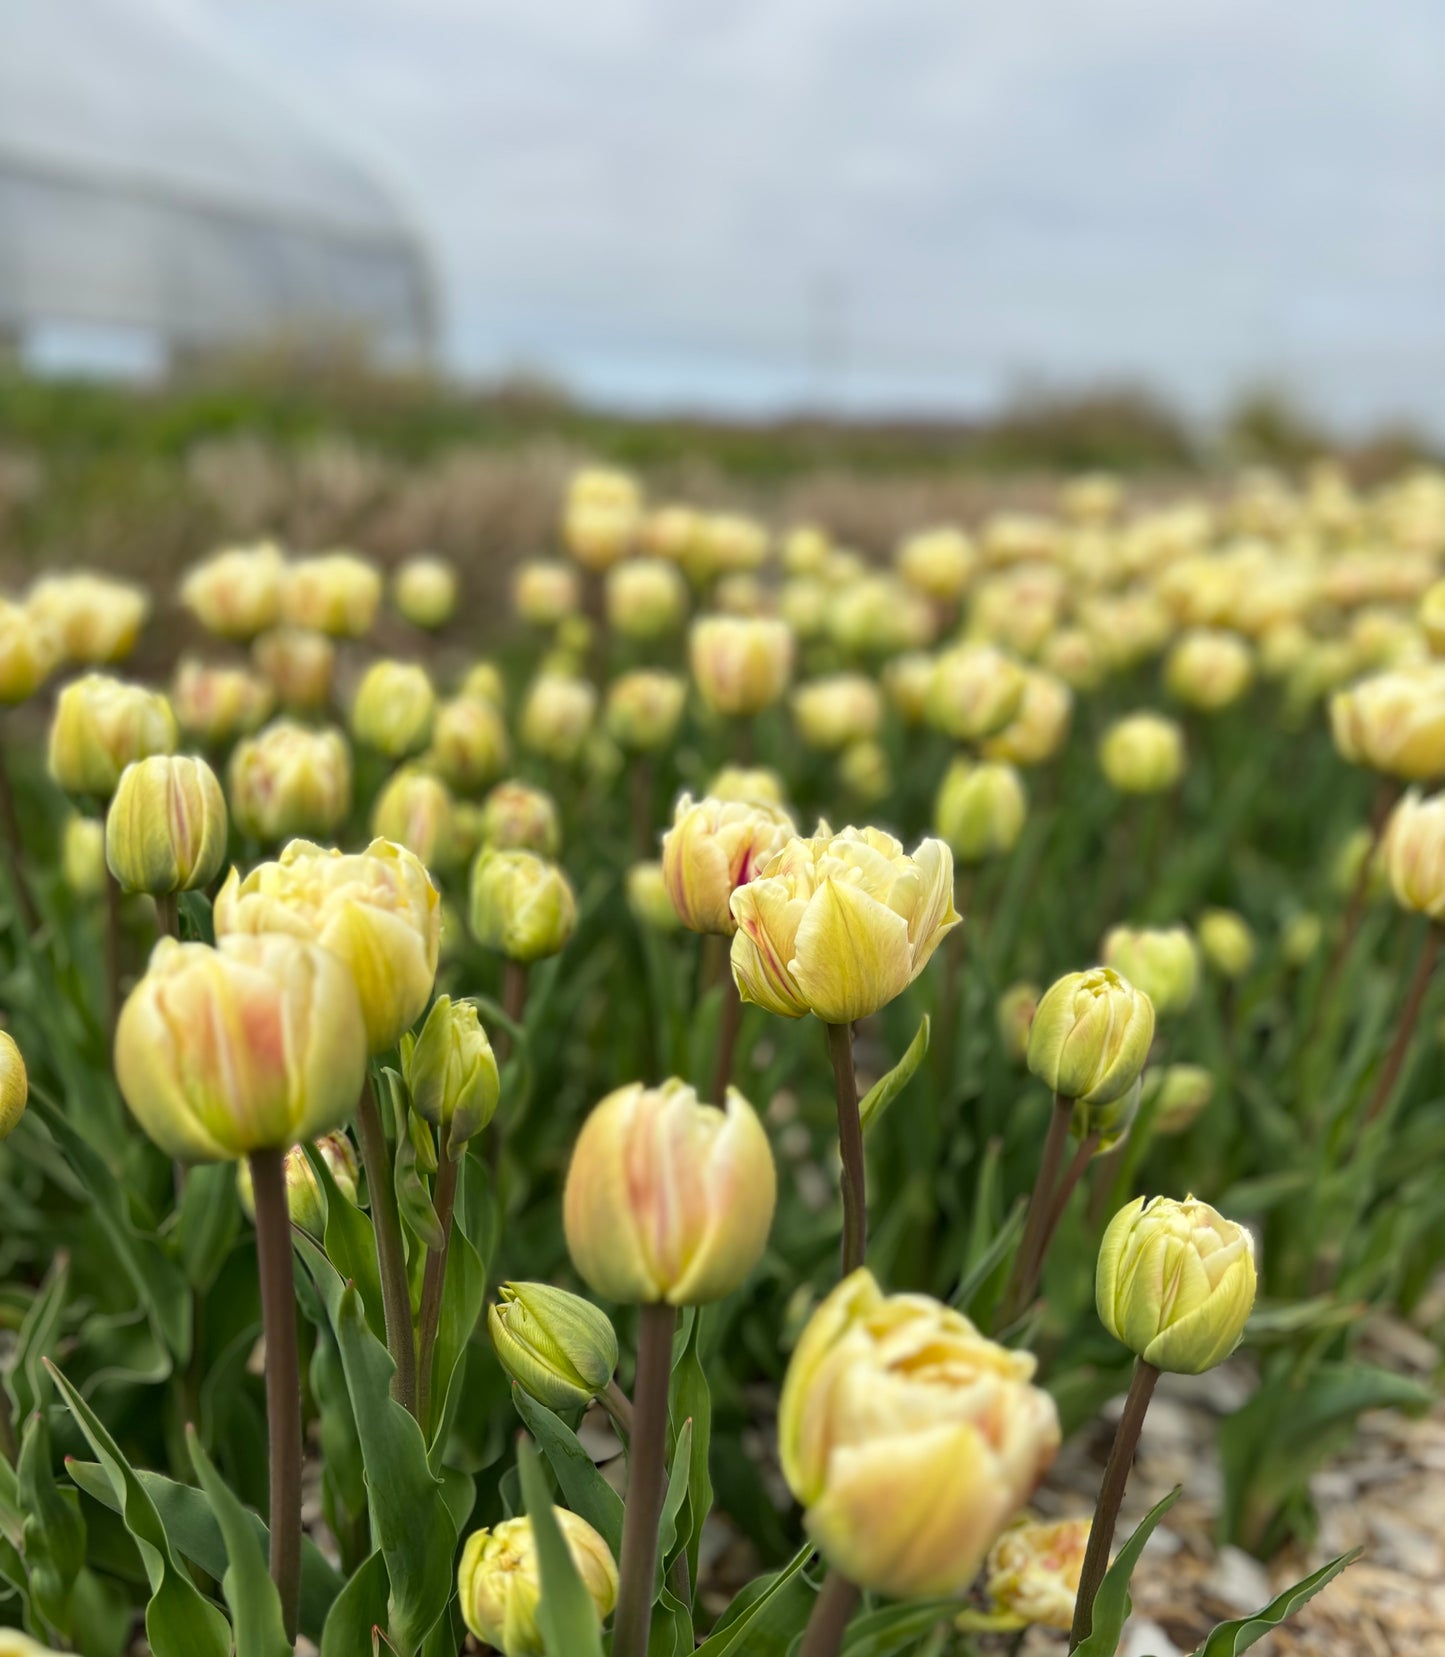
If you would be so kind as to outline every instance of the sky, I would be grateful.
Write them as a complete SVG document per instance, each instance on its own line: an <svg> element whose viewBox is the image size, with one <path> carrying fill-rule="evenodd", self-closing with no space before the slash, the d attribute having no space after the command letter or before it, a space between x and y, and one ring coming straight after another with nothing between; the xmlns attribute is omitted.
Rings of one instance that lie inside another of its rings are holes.
<svg viewBox="0 0 1445 1657"><path fill-rule="evenodd" d="M442 282L446 360L467 375L531 369L614 404L751 413L824 403L845 412L969 412L1025 389L1135 380L1202 414L1260 382L1283 386L1346 427L1402 415L1445 430L1445 11L1438 0L709 0L160 0L252 60L386 173L432 249Z"/></svg>

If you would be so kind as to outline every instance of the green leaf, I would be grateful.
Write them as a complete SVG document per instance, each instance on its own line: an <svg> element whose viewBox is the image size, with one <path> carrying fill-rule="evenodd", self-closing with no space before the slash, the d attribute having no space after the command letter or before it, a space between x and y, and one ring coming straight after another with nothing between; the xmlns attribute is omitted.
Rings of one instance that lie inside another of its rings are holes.
<svg viewBox="0 0 1445 1657"><path fill-rule="evenodd" d="M658 1556L660 1566L667 1560L673 1549L677 1535L677 1518L688 1491L693 1424L690 1419L684 1422L677 1436L668 1483L660 1516Z"/></svg>
<svg viewBox="0 0 1445 1657"><path fill-rule="evenodd" d="M431 1419L426 1425L431 1441L433 1470L439 1471L449 1423L460 1401L460 1388L453 1390L453 1378L460 1380L461 1363L484 1306L487 1280L486 1264L470 1238L489 1229L487 1210L491 1200L485 1169L478 1159L468 1154L460 1160L454 1220L447 1256L433 1360Z"/></svg>
<svg viewBox="0 0 1445 1657"><path fill-rule="evenodd" d="M805 1626L815 1595L806 1592L802 1573L815 1552L811 1544L805 1544L760 1593L754 1583L738 1595L713 1633L697 1649L697 1657L781 1657L791 1640Z"/></svg>
<svg viewBox="0 0 1445 1657"><path fill-rule="evenodd" d="M1021 1241L1026 1219L1027 1203L1020 1199L1010 1211L1002 1225L965 1273L949 1301L950 1305L966 1313L994 1274L1015 1252Z"/></svg>
<svg viewBox="0 0 1445 1657"><path fill-rule="evenodd" d="M526 1512L530 1520L536 1545L541 1588L537 1617L547 1657L602 1657L601 1629L596 1607L580 1577L558 1521L537 1453L528 1442L518 1444L518 1463Z"/></svg>
<svg viewBox="0 0 1445 1657"><path fill-rule="evenodd" d="M385 1560L379 1549L372 1554L351 1578L333 1603L320 1639L320 1657L354 1657L373 1649L373 1631L386 1623L388 1612L388 1574Z"/></svg>
<svg viewBox="0 0 1445 1657"><path fill-rule="evenodd" d="M52 1363L47 1363L50 1374L100 1462L119 1501L119 1511L139 1551L152 1592L145 1613L146 1632L155 1657L232 1657L231 1631L223 1615L200 1594L185 1571L177 1564L161 1517L133 1469L124 1458L102 1423L78 1392Z"/></svg>
<svg viewBox="0 0 1445 1657"><path fill-rule="evenodd" d="M1091 1633L1077 1648L1075 1657L1114 1657L1126 1622L1132 1609L1129 1586L1133 1571L1150 1536L1162 1518L1179 1498L1182 1488L1177 1486L1150 1510L1121 1549L1106 1574L1094 1602Z"/></svg>
<svg viewBox="0 0 1445 1657"><path fill-rule="evenodd" d="M194 1426L188 1426L186 1435L189 1454L199 1482L215 1516L224 1541L228 1563L222 1578L222 1591L230 1609L237 1651L246 1653L246 1657L291 1657L294 1645L285 1635L280 1600L246 1509L222 1479L206 1455Z"/></svg>
<svg viewBox="0 0 1445 1657"><path fill-rule="evenodd" d="M18 1332L14 1364L5 1381L14 1405L14 1420L22 1422L49 1399L50 1385L43 1363L44 1358L52 1355L64 1308L69 1282L69 1253L59 1253L44 1282L32 1301Z"/></svg>
<svg viewBox="0 0 1445 1657"><path fill-rule="evenodd" d="M73 1632L71 1597L86 1556L86 1529L75 1492L61 1492L54 1479L49 1429L44 1415L38 1412L29 1417L17 1465L18 1495L24 1513L23 1548L33 1607L55 1631L69 1639Z"/></svg>
<svg viewBox="0 0 1445 1657"><path fill-rule="evenodd" d="M931 1028L931 1017L925 1013L913 1039L898 1063L871 1087L860 1103L859 1111L862 1128L865 1133L874 1127L914 1075L929 1048Z"/></svg>
<svg viewBox="0 0 1445 1657"><path fill-rule="evenodd" d="M616 1556L620 1551L624 1508L621 1497L605 1480L573 1432L560 1418L513 1383L511 1390L515 1408L550 1465L568 1506L597 1530Z"/></svg>
<svg viewBox="0 0 1445 1657"><path fill-rule="evenodd" d="M376 1240L369 1216L341 1193L324 1158L314 1144L306 1143L303 1148L322 1190L326 1214L324 1244L326 1254L341 1276L355 1284L361 1297L368 1324L379 1340L385 1341L385 1325Z"/></svg>
<svg viewBox="0 0 1445 1657"><path fill-rule="evenodd" d="M959 1613L960 1601L956 1597L917 1603L889 1606L856 1618L849 1626L842 1649L842 1657L891 1657L930 1633L942 1622L950 1622Z"/></svg>
<svg viewBox="0 0 1445 1657"><path fill-rule="evenodd" d="M1252 1616L1216 1625L1195 1657L1237 1657L1299 1609L1358 1558L1362 1550L1356 1549L1335 1559L1280 1594L1267 1606Z"/></svg>
<svg viewBox="0 0 1445 1657"><path fill-rule="evenodd" d="M712 1412L710 1389L698 1349L703 1320L702 1308L696 1308L682 1353L675 1365L672 1376L670 1405L673 1421L691 1420L692 1428L687 1517L684 1533L684 1549L687 1559L689 1584L696 1584L699 1548L703 1527L712 1507L713 1491L709 1470Z"/></svg>
<svg viewBox="0 0 1445 1657"><path fill-rule="evenodd" d="M401 1217L415 1236L431 1250L441 1249L444 1241L442 1226L420 1171L422 1163L411 1127L412 1116L404 1089L398 1085L393 1071L382 1072L388 1083L391 1100L395 1135L394 1184ZM435 1163L434 1151L429 1159Z"/></svg>
<svg viewBox="0 0 1445 1657"><path fill-rule="evenodd" d="M211 1288L240 1228L241 1211L236 1192L236 1167L227 1162L194 1166L185 1177L175 1235L183 1268L190 1284L200 1292Z"/></svg>

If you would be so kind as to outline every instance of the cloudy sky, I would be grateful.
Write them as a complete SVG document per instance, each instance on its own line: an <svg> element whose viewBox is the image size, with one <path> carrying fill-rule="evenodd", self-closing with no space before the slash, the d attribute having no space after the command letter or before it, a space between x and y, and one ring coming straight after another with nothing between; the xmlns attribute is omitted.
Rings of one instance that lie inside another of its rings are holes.
<svg viewBox="0 0 1445 1657"><path fill-rule="evenodd" d="M1203 411L1262 378L1289 386L1350 424L1398 412L1445 425L1445 4L1434 0L726 0L173 0L380 158L426 233L443 277L450 360L468 372L534 366L598 396L646 405L777 408L820 396L850 409L968 409L1022 386L1138 378Z"/></svg>

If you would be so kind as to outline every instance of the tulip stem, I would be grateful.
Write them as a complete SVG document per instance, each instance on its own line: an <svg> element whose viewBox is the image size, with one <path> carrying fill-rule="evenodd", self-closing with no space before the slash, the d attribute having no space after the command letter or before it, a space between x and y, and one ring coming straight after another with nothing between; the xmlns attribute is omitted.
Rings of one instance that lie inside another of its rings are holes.
<svg viewBox="0 0 1445 1657"><path fill-rule="evenodd" d="M646 1657L655 1587L660 1516L664 1492L669 1392L676 1309L664 1302L640 1306L633 1429L629 1449L628 1479L619 1571L619 1592L614 1623L612 1657Z"/></svg>
<svg viewBox="0 0 1445 1657"><path fill-rule="evenodd" d="M798 1657L837 1657L849 1622L859 1599L859 1589L835 1569L829 1569L810 1615Z"/></svg>
<svg viewBox="0 0 1445 1657"><path fill-rule="evenodd" d="M23 924L28 934L34 934L39 927L39 918L34 899L27 883L25 873L26 861L21 830L4 758L4 748L0 746L0 825L3 829L9 856L9 874Z"/></svg>
<svg viewBox="0 0 1445 1657"><path fill-rule="evenodd" d="M104 886L106 907L105 916L106 1028L109 1036L113 1038L118 1020L121 997L120 989L122 930L121 902L122 896L118 881L107 869L104 876Z"/></svg>
<svg viewBox="0 0 1445 1657"><path fill-rule="evenodd" d="M284 1152L277 1148L253 1151L249 1158L254 1194L259 1275L263 1320L269 1453L269 1524L270 1572L280 1598L283 1623L288 1641L296 1637L300 1582L302 1423L291 1230L284 1176Z"/></svg>
<svg viewBox="0 0 1445 1657"><path fill-rule="evenodd" d="M155 900L157 915L158 931L161 936L179 940L179 920L177 899L174 893L158 895Z"/></svg>
<svg viewBox="0 0 1445 1657"><path fill-rule="evenodd" d="M1091 1634L1093 1609L1097 1593L1107 1572L1117 1520L1146 1415L1160 1371L1141 1357L1137 1361L1121 1417L1118 1424L1095 1510L1080 1581L1070 1639L1071 1653Z"/></svg>
<svg viewBox="0 0 1445 1657"><path fill-rule="evenodd" d="M1045 1258L1055 1190L1069 1133L1073 1102L1056 1094L1035 1184L1028 1207L1025 1229L1001 1308L1001 1326L1006 1327L1020 1314L1035 1289Z"/></svg>
<svg viewBox="0 0 1445 1657"><path fill-rule="evenodd" d="M1364 1127L1375 1121L1388 1105L1403 1066L1437 962L1441 943L1441 928L1431 921L1421 944L1414 973L1401 1011L1394 1038L1386 1058L1375 1090L1363 1120Z"/></svg>
<svg viewBox="0 0 1445 1657"><path fill-rule="evenodd" d="M1039 1259L1045 1258L1066 1212L1069 1201L1098 1149L1100 1136L1096 1133L1087 1136L1078 1146L1066 1169L1053 1203Z"/></svg>
<svg viewBox="0 0 1445 1657"><path fill-rule="evenodd" d="M742 1005L740 996L729 974L724 979L721 988L722 1002L712 1086L708 1099L722 1106L732 1079L735 1049L741 1025Z"/></svg>
<svg viewBox="0 0 1445 1657"><path fill-rule="evenodd" d="M433 1204L442 1232L441 1247L428 1250L424 1271L419 1320L417 1390L417 1417L426 1432L430 1406L433 1359L441 1313L446 1267L453 1227L459 1165L443 1146L433 1191Z"/></svg>
<svg viewBox="0 0 1445 1657"><path fill-rule="evenodd" d="M376 1242L388 1349L395 1365L391 1395L416 1417L416 1360L411 1314L410 1292L398 1210L386 1139L369 1074L363 1083L356 1120Z"/></svg>
<svg viewBox="0 0 1445 1657"><path fill-rule="evenodd" d="M653 785L651 765L645 755L634 754L629 765L629 784L631 829L635 856L640 860L646 860L655 855L654 830L652 817Z"/></svg>
<svg viewBox="0 0 1445 1657"><path fill-rule="evenodd" d="M827 1024L826 1029L834 1073L840 1150L842 1163L843 1228L841 1250L842 1274L845 1278L864 1264L867 1238L866 1171L851 1028L850 1024Z"/></svg>
<svg viewBox="0 0 1445 1657"><path fill-rule="evenodd" d="M625 1447L630 1443L634 1422L634 1406L614 1378L596 1398L612 1421L614 1428Z"/></svg>

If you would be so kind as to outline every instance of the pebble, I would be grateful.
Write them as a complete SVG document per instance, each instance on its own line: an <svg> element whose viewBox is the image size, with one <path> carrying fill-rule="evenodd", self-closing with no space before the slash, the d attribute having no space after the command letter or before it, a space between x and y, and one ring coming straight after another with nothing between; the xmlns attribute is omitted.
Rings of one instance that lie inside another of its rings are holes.
<svg viewBox="0 0 1445 1657"><path fill-rule="evenodd" d="M1267 1604L1273 1596L1270 1580L1263 1565L1243 1550L1233 1546L1226 1546L1220 1550L1205 1582L1207 1589L1241 1614L1252 1612Z"/></svg>
<svg viewBox="0 0 1445 1657"><path fill-rule="evenodd" d="M1135 1617L1125 1625L1122 1641L1118 1649L1118 1657L1183 1657L1182 1651L1170 1638L1162 1627L1147 1619Z"/></svg>

